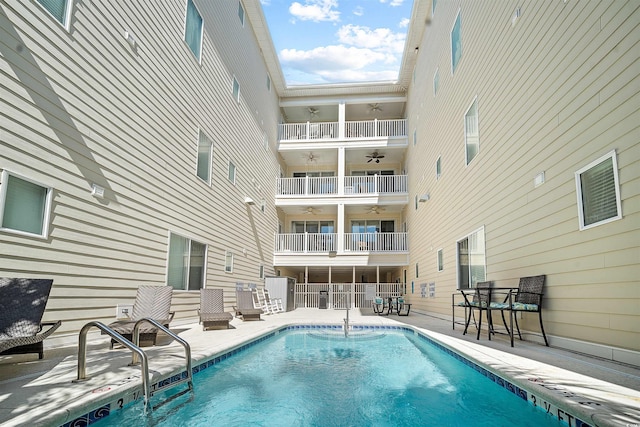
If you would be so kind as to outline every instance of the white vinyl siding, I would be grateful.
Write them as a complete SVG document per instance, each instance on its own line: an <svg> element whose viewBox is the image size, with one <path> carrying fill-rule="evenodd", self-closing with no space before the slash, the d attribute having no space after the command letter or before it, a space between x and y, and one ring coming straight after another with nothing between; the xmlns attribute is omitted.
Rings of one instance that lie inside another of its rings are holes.
<svg viewBox="0 0 640 427"><path fill-rule="evenodd" d="M575 176L576 180L578 207L580 229L582 230L613 221L622 218L618 178L618 170L615 150L609 153L576 172Z"/></svg>
<svg viewBox="0 0 640 427"><path fill-rule="evenodd" d="M47 237L52 189L21 177L12 174L5 170L2 174L2 184L0 188L0 229L4 231L10 231L23 234Z"/></svg>
<svg viewBox="0 0 640 427"><path fill-rule="evenodd" d="M72 7L72 0L37 0L38 3L45 9L61 24L66 28L68 28L68 24Z"/></svg>
<svg viewBox="0 0 640 427"><path fill-rule="evenodd" d="M192 0L187 0L186 8L185 31L185 41L196 58L200 62L201 58L203 27L203 20L199 12L195 6Z"/></svg>
<svg viewBox="0 0 640 427"><path fill-rule="evenodd" d="M476 99L466 113L464 119L465 141L465 156L467 166L475 157L479 151L479 125L478 116L477 99Z"/></svg>
<svg viewBox="0 0 640 427"><path fill-rule="evenodd" d="M205 282L205 270L207 249L206 245L184 237L171 233L169 239L169 247L167 277L167 284L177 290L200 290Z"/></svg>
<svg viewBox="0 0 640 427"><path fill-rule="evenodd" d="M208 184L211 182L211 165L213 146L211 141L201 129L198 135L197 169L197 176Z"/></svg>

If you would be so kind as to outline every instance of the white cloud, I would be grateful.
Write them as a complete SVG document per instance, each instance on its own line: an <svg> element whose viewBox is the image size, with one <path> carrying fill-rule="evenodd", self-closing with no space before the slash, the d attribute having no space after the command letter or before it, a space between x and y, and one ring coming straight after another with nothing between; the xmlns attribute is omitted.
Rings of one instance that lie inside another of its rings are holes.
<svg viewBox="0 0 640 427"><path fill-rule="evenodd" d="M306 0L304 5L298 2L293 2L289 8L289 12L296 18L303 21L310 21L317 22L326 21L335 22L340 20L340 12L333 8L337 8L338 4L337 0Z"/></svg>
<svg viewBox="0 0 640 427"><path fill-rule="evenodd" d="M387 4L385 3L389 3L389 5L393 7L398 7L403 5L404 0L380 0L380 3Z"/></svg>
<svg viewBox="0 0 640 427"><path fill-rule="evenodd" d="M372 30L368 27L349 24L340 28L337 33L339 41L345 44L363 48L368 48L383 52L394 54L401 55L403 51L406 34L402 33L395 33L389 29L385 28L377 28Z"/></svg>
<svg viewBox="0 0 640 427"><path fill-rule="evenodd" d="M361 6L357 6L353 11L353 14L357 16L363 16L364 14L364 10Z"/></svg>
<svg viewBox="0 0 640 427"><path fill-rule="evenodd" d="M407 28L409 26L410 20L409 18L405 18L400 21L399 26L401 28Z"/></svg>

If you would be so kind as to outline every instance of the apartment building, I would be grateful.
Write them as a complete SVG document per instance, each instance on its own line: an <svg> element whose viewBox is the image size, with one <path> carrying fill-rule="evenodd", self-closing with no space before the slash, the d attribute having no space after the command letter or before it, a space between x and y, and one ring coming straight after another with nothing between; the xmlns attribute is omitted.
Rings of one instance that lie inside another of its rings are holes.
<svg viewBox="0 0 640 427"><path fill-rule="evenodd" d="M0 270L4 276L52 277L55 282L45 319L63 319L57 342L70 342L87 320L112 321L116 305L130 302L139 284L169 284L175 288L173 304L178 324L195 318L200 287L223 287L227 306L233 304L236 283L261 283L265 276L283 275L296 278L300 306L317 306L319 290L329 291L331 307L366 307L373 293L401 293L413 303L413 310L445 318L451 317L451 294L486 279L500 286L514 286L520 276L547 274L543 318L552 344L636 364L640 339L640 155L639 70L640 9L636 1L415 1L397 82L293 87L286 86L259 0L98 2L2 0L2 111L0 147ZM530 340L539 340L537 320L523 318Z"/></svg>

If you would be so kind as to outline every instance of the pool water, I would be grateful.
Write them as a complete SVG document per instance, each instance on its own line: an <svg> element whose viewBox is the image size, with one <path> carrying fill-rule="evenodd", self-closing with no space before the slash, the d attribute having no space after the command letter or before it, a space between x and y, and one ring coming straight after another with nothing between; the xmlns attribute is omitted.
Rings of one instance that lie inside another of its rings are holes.
<svg viewBox="0 0 640 427"><path fill-rule="evenodd" d="M369 339L314 331L295 330L283 332L204 370L194 377L194 391L165 405L145 416L140 402L113 413L95 426L215 426L233 425L254 426L559 426L563 424L418 336L402 332L370 332ZM156 404L166 396L177 392L180 386L154 396L151 404Z"/></svg>

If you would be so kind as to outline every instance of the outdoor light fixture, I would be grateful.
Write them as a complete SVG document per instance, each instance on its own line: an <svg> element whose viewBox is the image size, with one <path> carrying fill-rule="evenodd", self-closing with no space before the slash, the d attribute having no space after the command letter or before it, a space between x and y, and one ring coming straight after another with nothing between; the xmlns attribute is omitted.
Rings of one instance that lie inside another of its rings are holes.
<svg viewBox="0 0 640 427"><path fill-rule="evenodd" d="M97 198L104 198L104 188L96 184L92 184L92 190L91 192L92 196L96 197Z"/></svg>
<svg viewBox="0 0 640 427"><path fill-rule="evenodd" d="M430 199L430 195L431 194L427 193L423 195L417 200L420 202L425 202L429 200Z"/></svg>
<svg viewBox="0 0 640 427"><path fill-rule="evenodd" d="M135 37L131 32L127 31L125 31L124 34L125 39L127 43L132 47L130 48L135 48L136 46L136 41Z"/></svg>
<svg viewBox="0 0 640 427"><path fill-rule="evenodd" d="M255 201L251 198L247 196L247 197L244 198L244 204L249 205L255 205Z"/></svg>

